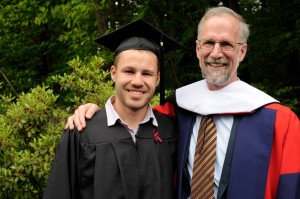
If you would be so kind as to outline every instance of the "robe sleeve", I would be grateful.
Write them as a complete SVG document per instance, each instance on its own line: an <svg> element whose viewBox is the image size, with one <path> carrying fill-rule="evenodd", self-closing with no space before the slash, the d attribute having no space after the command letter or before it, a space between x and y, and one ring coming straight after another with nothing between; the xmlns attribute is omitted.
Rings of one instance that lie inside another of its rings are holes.
<svg viewBox="0 0 300 199"><path fill-rule="evenodd" d="M271 157L268 179L267 184L267 188L265 198L275 198L274 196L276 195L276 199L283 199L287 198L292 199L300 199L300 122L297 116L293 112L288 109L278 105L272 105L277 111L276 121L275 126L275 136L273 141Z"/></svg>
<svg viewBox="0 0 300 199"><path fill-rule="evenodd" d="M78 156L80 148L79 139L79 135L78 131L71 131L67 130L67 131L63 133L58 146L56 152L55 158L51 169L46 187L44 192L43 199L75 199L79 198L79 188L78 183L79 185L78 171L77 166L78 168Z"/></svg>
<svg viewBox="0 0 300 199"><path fill-rule="evenodd" d="M170 102L166 102L166 103L162 105L154 106L153 109L154 110L162 114L170 117L173 118L175 117L174 104Z"/></svg>
<svg viewBox="0 0 300 199"><path fill-rule="evenodd" d="M175 105L177 104L176 100L176 96L174 92L172 95L168 96L165 103L161 105L155 106L153 107L153 111L154 110L162 114L163 115L173 118L175 118L176 115L175 110Z"/></svg>

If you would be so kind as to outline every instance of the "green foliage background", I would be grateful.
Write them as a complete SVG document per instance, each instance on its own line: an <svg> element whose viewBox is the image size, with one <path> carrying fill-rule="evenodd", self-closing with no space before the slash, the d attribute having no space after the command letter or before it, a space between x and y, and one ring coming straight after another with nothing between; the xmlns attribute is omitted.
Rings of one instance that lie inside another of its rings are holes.
<svg viewBox="0 0 300 199"><path fill-rule="evenodd" d="M108 80L109 73L101 68L105 60L97 55L83 61L78 58L71 60L68 64L72 68L72 72L68 74L58 75L51 76L54 82L60 86L60 92L65 94L54 94L53 89L44 85L35 87L27 93L21 93L16 99L1 95L1 102L3 114L0 114L0 139L1 143L0 154L0 198L40 198L42 194L55 152L55 148L63 130L65 123L65 119L70 113L70 107L64 106L67 104L80 104L90 102L94 102L102 105L114 92L112 81Z"/></svg>
<svg viewBox="0 0 300 199"><path fill-rule="evenodd" d="M272 95L300 115L300 75L300 0L289 0L283 1L275 0L205 0L201 1L193 0L185 1L149 0L145 1L137 0L132 1L124 0L115 1L107 0L98 1L94 0L44 0L2 0L0 7L0 132L0 198L25 198L41 198L55 152L55 148L64 127L67 116L71 114L79 104L90 102L96 103L102 106L108 98L114 91L108 70L112 62L112 54L95 43L94 39L137 18L144 18L170 35L184 45L183 50L166 55L166 87L168 91L200 79L202 79L195 54L194 44L197 32L196 28L200 19L207 7L221 5L230 7L243 15L251 26L251 35L248 42L248 50L246 58L239 68L239 77L243 80ZM158 104L158 96L154 97L152 104Z"/></svg>

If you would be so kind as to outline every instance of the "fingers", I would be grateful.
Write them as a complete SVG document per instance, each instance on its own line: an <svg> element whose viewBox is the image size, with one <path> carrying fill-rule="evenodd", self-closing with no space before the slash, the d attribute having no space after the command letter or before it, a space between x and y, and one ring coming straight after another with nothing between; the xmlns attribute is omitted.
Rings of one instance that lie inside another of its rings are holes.
<svg viewBox="0 0 300 199"><path fill-rule="evenodd" d="M69 128L70 130L74 130L75 127L76 125L76 127L78 131L82 131L86 126L86 119L88 119L92 118L95 113L101 109L95 104L89 103L88 104L82 105L77 108L79 109L76 109L73 115L69 117L68 116L66 127L65 125L65 129ZM74 123L75 125L74 127Z"/></svg>
<svg viewBox="0 0 300 199"><path fill-rule="evenodd" d="M74 116L74 121L76 128L77 126L78 131L80 131L84 128L86 127L86 119L88 119L92 118L92 117L99 108L97 105L89 103L87 103L87 104L79 106L77 110L75 111Z"/></svg>
<svg viewBox="0 0 300 199"><path fill-rule="evenodd" d="M91 119L96 112L100 110L99 106L98 106L95 104L86 104L89 105L89 108L86 113L85 116L87 119Z"/></svg>
<svg viewBox="0 0 300 199"><path fill-rule="evenodd" d="M82 131L82 130L86 125L85 119L85 115L89 107L89 106L87 103L86 105L82 105L77 108L72 116L68 117L66 127L65 125L65 129L69 128L70 130L74 130L75 127L75 125L78 131Z"/></svg>
<svg viewBox="0 0 300 199"><path fill-rule="evenodd" d="M85 119L85 115L87 111L86 109L85 111L85 105L82 105L78 107L79 108L75 110L74 117L74 123L75 125L78 130L79 131L81 131L84 127L85 129L86 124Z"/></svg>
<svg viewBox="0 0 300 199"><path fill-rule="evenodd" d="M73 122L74 118L73 120L74 116L73 114L72 116L68 117L67 122L64 129L65 129L65 130L69 128L70 130L74 130L74 123Z"/></svg>

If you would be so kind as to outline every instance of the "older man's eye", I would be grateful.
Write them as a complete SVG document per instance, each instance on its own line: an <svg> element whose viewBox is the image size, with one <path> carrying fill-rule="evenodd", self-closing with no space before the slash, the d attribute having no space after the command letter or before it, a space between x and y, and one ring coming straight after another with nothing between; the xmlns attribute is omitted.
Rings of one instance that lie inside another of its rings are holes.
<svg viewBox="0 0 300 199"><path fill-rule="evenodd" d="M234 49L234 43L227 41L223 41L221 42L220 43L222 48L227 49Z"/></svg>
<svg viewBox="0 0 300 199"><path fill-rule="evenodd" d="M211 40L207 40L203 42L203 45L210 46L214 46L215 44L215 42Z"/></svg>

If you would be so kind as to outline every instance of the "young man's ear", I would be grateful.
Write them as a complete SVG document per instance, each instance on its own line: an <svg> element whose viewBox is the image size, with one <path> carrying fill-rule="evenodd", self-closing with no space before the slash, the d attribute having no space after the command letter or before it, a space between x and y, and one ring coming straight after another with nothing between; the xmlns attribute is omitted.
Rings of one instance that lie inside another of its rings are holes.
<svg viewBox="0 0 300 199"><path fill-rule="evenodd" d="M116 68L113 64L110 69L111 78L114 82L116 78Z"/></svg>
<svg viewBox="0 0 300 199"><path fill-rule="evenodd" d="M158 72L158 77L156 85L156 87L159 85L160 81L160 72Z"/></svg>

